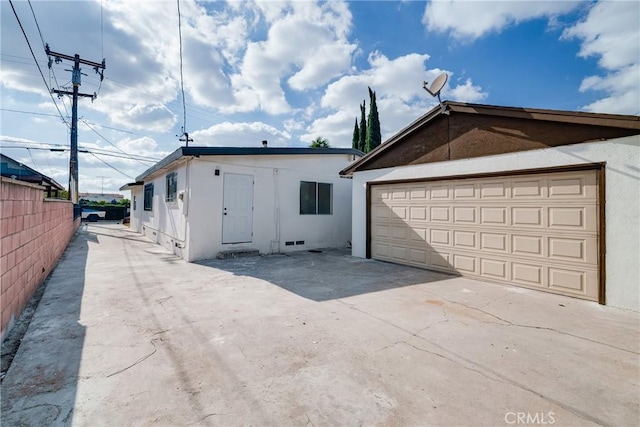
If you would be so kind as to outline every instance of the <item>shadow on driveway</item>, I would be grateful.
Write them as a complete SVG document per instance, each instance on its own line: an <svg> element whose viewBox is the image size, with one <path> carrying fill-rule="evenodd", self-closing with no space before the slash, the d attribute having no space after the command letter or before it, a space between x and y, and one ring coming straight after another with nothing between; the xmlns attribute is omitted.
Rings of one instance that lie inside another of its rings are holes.
<svg viewBox="0 0 640 427"><path fill-rule="evenodd" d="M9 426L22 425L32 425L32 420L40 420L42 425L69 425L72 421L77 392L80 365L85 338L86 328L79 323L82 299L85 285L85 274L88 250L88 241L98 242L94 236L79 230L72 239L47 282L54 282L52 286L48 286L37 308L37 314L33 318L2 384L2 411L1 424ZM30 360L28 364L14 363L26 357ZM44 341L48 344L45 352L41 346Z"/></svg>
<svg viewBox="0 0 640 427"><path fill-rule="evenodd" d="M262 279L307 299L320 302L419 284L423 284L451 279L452 275L388 263L363 259L350 256L350 251L346 249L323 249L322 253L302 251L254 257L220 260L216 259L201 261L196 264L229 272L239 276L247 276Z"/></svg>

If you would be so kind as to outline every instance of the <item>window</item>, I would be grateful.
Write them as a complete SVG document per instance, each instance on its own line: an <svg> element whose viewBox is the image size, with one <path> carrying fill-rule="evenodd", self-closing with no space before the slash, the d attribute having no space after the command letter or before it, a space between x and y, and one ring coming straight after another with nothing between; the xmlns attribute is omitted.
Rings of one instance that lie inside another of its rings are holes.
<svg viewBox="0 0 640 427"><path fill-rule="evenodd" d="M172 202L176 201L177 189L177 172L173 172L166 175L166 196L165 200L168 202Z"/></svg>
<svg viewBox="0 0 640 427"><path fill-rule="evenodd" d="M137 210L137 196L134 195L133 197L132 206L133 204L133 209L134 211Z"/></svg>
<svg viewBox="0 0 640 427"><path fill-rule="evenodd" d="M144 210L147 211L152 211L153 201L153 196L154 190L153 192L154 187L153 183L149 183L151 184L146 184L144 187Z"/></svg>
<svg viewBox="0 0 640 427"><path fill-rule="evenodd" d="M300 214L332 214L332 185L333 184L301 181L300 186Z"/></svg>

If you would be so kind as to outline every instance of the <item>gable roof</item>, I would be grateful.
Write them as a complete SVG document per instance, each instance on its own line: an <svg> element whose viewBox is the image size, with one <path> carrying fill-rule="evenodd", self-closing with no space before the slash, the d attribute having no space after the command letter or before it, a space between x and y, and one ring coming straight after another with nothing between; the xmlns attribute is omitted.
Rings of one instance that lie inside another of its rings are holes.
<svg viewBox="0 0 640 427"><path fill-rule="evenodd" d="M64 190L64 187L51 178L1 153L0 154L0 174L5 177L14 178L20 181L41 185L45 187L53 188L59 190Z"/></svg>
<svg viewBox="0 0 640 427"><path fill-rule="evenodd" d="M562 145L640 134L640 116L591 113L571 111L510 107L443 101L443 108L437 106L401 130L375 149L340 172L344 176L350 176L357 171L412 164L425 163L458 159ZM455 143L455 151L450 151ZM442 148L441 153L434 153Z"/></svg>
<svg viewBox="0 0 640 427"><path fill-rule="evenodd" d="M167 167L173 163L186 156L192 156L196 157L205 156L261 156L284 155L345 155L364 156L363 152L349 148L280 148L248 147L204 147L193 146L191 147L180 147L176 150L144 172L135 179L139 183L149 176L158 171Z"/></svg>

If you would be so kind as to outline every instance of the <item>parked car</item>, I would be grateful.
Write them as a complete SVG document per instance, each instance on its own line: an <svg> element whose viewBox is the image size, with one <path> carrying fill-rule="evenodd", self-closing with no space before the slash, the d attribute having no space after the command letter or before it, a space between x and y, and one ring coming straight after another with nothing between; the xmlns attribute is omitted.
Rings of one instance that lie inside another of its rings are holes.
<svg viewBox="0 0 640 427"><path fill-rule="evenodd" d="M96 222L100 219L105 219L106 213L107 212L88 208L83 208L82 211L82 219L91 222Z"/></svg>

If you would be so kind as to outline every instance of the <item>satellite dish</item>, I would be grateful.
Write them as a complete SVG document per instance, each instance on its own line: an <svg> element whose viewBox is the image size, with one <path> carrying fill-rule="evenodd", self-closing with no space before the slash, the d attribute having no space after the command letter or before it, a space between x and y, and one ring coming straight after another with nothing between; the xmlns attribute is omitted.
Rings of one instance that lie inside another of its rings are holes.
<svg viewBox="0 0 640 427"><path fill-rule="evenodd" d="M444 106L440 98L440 93L443 88L448 80L448 75L445 73L441 73L443 74L438 75L429 87L427 88L428 82L424 81L423 84L423 88L432 96L437 96L439 102L441 107L442 112L445 113L446 111Z"/></svg>

